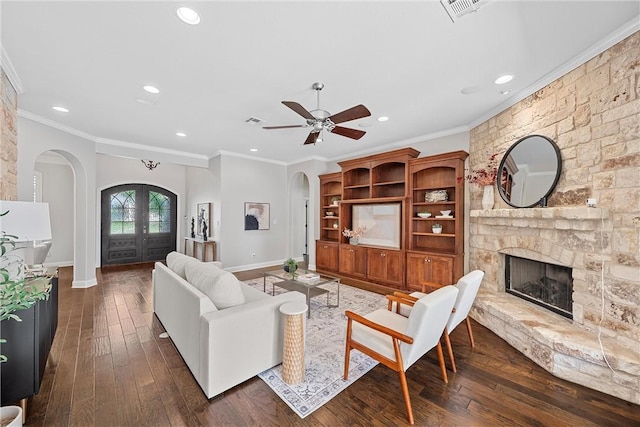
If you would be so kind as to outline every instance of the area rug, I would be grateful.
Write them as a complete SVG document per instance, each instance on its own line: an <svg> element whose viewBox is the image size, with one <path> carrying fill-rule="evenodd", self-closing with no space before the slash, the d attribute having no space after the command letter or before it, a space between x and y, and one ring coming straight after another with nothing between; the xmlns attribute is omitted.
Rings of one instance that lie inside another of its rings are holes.
<svg viewBox="0 0 640 427"><path fill-rule="evenodd" d="M379 308L386 308L386 299L382 295L362 290L345 285L340 285L340 306L332 308L326 306L327 300L326 295L321 295L311 299L311 318L306 320L305 363L305 381L299 384L289 385L282 380L282 364L258 374L260 378L300 417L304 418L334 397L378 364L378 362L356 350L351 350L349 380L343 380L346 327L345 309L364 315ZM263 278L244 281L257 289L263 291ZM330 291L330 303L335 305L336 291L336 284L330 284L325 287ZM270 284L277 278L267 277L267 292L271 292L272 288ZM276 287L276 294L287 291Z"/></svg>

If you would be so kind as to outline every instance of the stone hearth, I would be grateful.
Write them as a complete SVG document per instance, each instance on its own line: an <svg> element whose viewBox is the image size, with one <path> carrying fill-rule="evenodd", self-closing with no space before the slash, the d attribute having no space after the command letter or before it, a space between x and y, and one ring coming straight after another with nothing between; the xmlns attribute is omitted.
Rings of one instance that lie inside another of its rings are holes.
<svg viewBox="0 0 640 427"><path fill-rule="evenodd" d="M470 211L470 246L476 254L474 268L485 270L485 278L470 316L491 330L546 370L561 378L640 404L640 343L610 336L611 332L603 328L600 337L606 358L602 355L598 323L584 317L585 305L591 310L602 306L602 300L593 296L599 295L601 252L609 253L612 226L607 209L579 207L476 210ZM571 267L573 271L573 321L509 294L505 293L505 254Z"/></svg>

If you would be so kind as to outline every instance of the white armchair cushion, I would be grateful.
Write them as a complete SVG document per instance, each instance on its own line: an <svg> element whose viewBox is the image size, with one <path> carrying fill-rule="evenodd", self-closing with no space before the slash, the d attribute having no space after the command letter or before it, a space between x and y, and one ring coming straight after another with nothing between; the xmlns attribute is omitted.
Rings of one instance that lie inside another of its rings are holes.
<svg viewBox="0 0 640 427"><path fill-rule="evenodd" d="M356 322L352 323L352 340L362 343L382 355L392 360L396 360L392 338L388 335ZM379 309L364 316L366 319L404 334L408 324L408 318L385 309Z"/></svg>
<svg viewBox="0 0 640 427"><path fill-rule="evenodd" d="M194 258L174 251L167 254L166 259L167 267L182 278L186 280L185 267L188 263L197 262L199 261Z"/></svg>
<svg viewBox="0 0 640 427"><path fill-rule="evenodd" d="M245 303L244 295L237 279L233 274L223 270L212 264L202 263L197 262L195 263L187 263L185 266L186 280L204 294L208 296L216 307L220 310Z"/></svg>

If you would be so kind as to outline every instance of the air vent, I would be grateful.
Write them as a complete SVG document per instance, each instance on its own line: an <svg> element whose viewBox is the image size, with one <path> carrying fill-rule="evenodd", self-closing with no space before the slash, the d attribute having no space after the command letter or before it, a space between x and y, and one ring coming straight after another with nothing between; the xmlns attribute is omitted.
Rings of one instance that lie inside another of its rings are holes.
<svg viewBox="0 0 640 427"><path fill-rule="evenodd" d="M451 18L452 22L455 22L462 17L468 13L477 11L481 6L483 6L489 2L489 0L440 0L443 6Z"/></svg>
<svg viewBox="0 0 640 427"><path fill-rule="evenodd" d="M246 123L253 124L259 124L265 121L263 120L252 116L245 120Z"/></svg>

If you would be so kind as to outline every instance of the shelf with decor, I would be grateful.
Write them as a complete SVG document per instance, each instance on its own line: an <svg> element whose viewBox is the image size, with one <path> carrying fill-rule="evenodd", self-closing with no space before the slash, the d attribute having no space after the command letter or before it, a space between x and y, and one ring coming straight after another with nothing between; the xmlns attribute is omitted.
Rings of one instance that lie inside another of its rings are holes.
<svg viewBox="0 0 640 427"><path fill-rule="evenodd" d="M463 275L464 239L464 170L464 162L468 155L464 150L412 160L409 166L409 177L411 201L408 215L412 216L409 222L407 262L407 288L417 291L421 286L420 281L428 281L444 285L453 283ZM433 224L441 224L441 232L437 233L433 231ZM432 215L427 218L420 218L417 214L427 212ZM441 211L451 211L445 216Z"/></svg>
<svg viewBox="0 0 640 427"><path fill-rule="evenodd" d="M339 210L342 197L342 176L341 172L335 172L319 176L320 182L320 241L338 242L340 235L338 232L340 229L340 217Z"/></svg>

